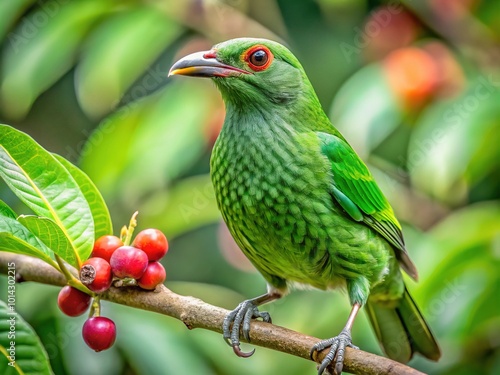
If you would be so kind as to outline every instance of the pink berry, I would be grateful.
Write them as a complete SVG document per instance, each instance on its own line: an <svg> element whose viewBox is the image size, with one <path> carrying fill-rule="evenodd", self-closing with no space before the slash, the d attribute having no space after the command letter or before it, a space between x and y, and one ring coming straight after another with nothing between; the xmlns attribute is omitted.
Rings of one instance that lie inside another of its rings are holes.
<svg viewBox="0 0 500 375"><path fill-rule="evenodd" d="M158 262L154 261L149 263L146 270L141 278L137 280L139 286L144 289L151 290L155 289L157 285L161 284L165 281L166 277L166 273L164 268L162 264Z"/></svg>
<svg viewBox="0 0 500 375"><path fill-rule="evenodd" d="M84 322L82 330L82 335L85 342L89 347L97 352L105 350L109 348L114 344L116 337L116 327L114 323L111 319L104 317L93 317Z"/></svg>
<svg viewBox="0 0 500 375"><path fill-rule="evenodd" d="M124 278L128 277L138 279L143 275L148 265L148 258L145 252L134 247L128 246L122 246L116 250L112 255L110 261L112 272L119 278Z"/></svg>
<svg viewBox="0 0 500 375"><path fill-rule="evenodd" d="M71 286L67 285L60 290L58 297L58 305L61 311L67 315L73 317L81 315L89 308L91 301L91 297L87 294Z"/></svg>
<svg viewBox="0 0 500 375"><path fill-rule="evenodd" d="M168 243L167 239L163 233L157 229L145 229L138 233L134 240L133 245L138 248L144 251L147 255L150 261L155 261L159 260L167 253L168 249Z"/></svg>

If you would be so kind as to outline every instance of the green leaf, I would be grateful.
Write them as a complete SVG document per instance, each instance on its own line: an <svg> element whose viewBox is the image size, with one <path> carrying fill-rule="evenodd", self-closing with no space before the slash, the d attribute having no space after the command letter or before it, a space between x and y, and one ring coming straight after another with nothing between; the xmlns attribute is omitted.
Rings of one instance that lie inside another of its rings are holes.
<svg viewBox="0 0 500 375"><path fill-rule="evenodd" d="M80 267L73 251L69 240L59 226L49 218L41 217L30 215L27 216L23 215L18 218L18 221L43 242L51 250L76 268Z"/></svg>
<svg viewBox="0 0 500 375"><path fill-rule="evenodd" d="M82 42L89 31L102 16L112 8L112 2L99 0L63 2L55 1L45 3L25 18L12 33L18 37L6 46L3 55L3 71L0 94L3 109L7 115L13 118L21 118L25 116L38 96L51 86L69 70L74 64ZM45 19L47 22L38 22Z"/></svg>
<svg viewBox="0 0 500 375"><path fill-rule="evenodd" d="M0 201L0 215L8 217L14 219L16 219L17 215L15 213L6 203L1 200Z"/></svg>
<svg viewBox="0 0 500 375"><path fill-rule="evenodd" d="M180 33L182 29L179 25L159 12L149 7L139 6L130 9L126 12L117 13L110 17L97 28L91 35L82 54L82 58L76 69L77 94L80 105L89 115L97 117L104 115L114 108L130 85L142 74L147 70L149 66ZM158 87L166 78L166 71L157 72L158 67L152 66L148 78L142 85L144 89L151 90Z"/></svg>
<svg viewBox="0 0 500 375"><path fill-rule="evenodd" d="M111 218L108 208L100 192L90 178L83 171L61 156L56 154L52 155L67 169L79 186L89 205L94 222L95 240L104 235L112 234L113 230Z"/></svg>
<svg viewBox="0 0 500 375"><path fill-rule="evenodd" d="M33 256L41 259L50 264L56 268L58 267L52 258L52 252L45 244L18 221L10 217L0 216L0 250L4 251Z"/></svg>
<svg viewBox="0 0 500 375"><path fill-rule="evenodd" d="M13 309L13 305L8 305L4 302L0 300L0 367L5 369L12 368L17 370L9 373L24 375L48 375L53 374L47 353L44 348L39 338L29 324ZM14 353L14 361L8 358Z"/></svg>
<svg viewBox="0 0 500 375"><path fill-rule="evenodd" d="M0 175L15 194L38 215L52 219L61 229L70 241L73 252L78 264L89 255L92 249L94 238L94 225L90 208L88 203L76 182L65 168L49 153L40 146L29 136L8 126L0 125Z"/></svg>

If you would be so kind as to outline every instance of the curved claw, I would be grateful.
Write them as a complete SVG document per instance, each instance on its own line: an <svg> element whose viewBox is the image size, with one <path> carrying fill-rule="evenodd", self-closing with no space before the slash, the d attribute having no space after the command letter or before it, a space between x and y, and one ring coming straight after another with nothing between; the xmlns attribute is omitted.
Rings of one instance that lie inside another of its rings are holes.
<svg viewBox="0 0 500 375"><path fill-rule="evenodd" d="M315 360L314 354L320 352L315 348L316 346L315 344L311 349L309 355L311 360L316 361L316 358Z"/></svg>
<svg viewBox="0 0 500 375"><path fill-rule="evenodd" d="M232 345L234 353L239 357L246 358L250 357L255 353L255 349L254 349L249 352L243 352L240 347L239 344L234 344Z"/></svg>
<svg viewBox="0 0 500 375"><path fill-rule="evenodd" d="M344 359L345 349L347 347L358 349L358 347L354 346L352 343L350 332L344 329L339 335L330 339L324 340L317 343L313 346L310 353L311 359L316 359L313 357L314 353L318 353L324 349L330 347L328 354L324 358L318 368L318 375L322 375L328 366L335 360L335 367L334 369L336 374L339 375L342 373Z"/></svg>
<svg viewBox="0 0 500 375"><path fill-rule="evenodd" d="M271 323L272 325L272 319L269 313L267 312L259 312L259 317L262 318L263 321L267 323Z"/></svg>
<svg viewBox="0 0 500 375"><path fill-rule="evenodd" d="M266 312L259 312L254 300L246 300L239 304L236 309L229 313L225 318L223 324L223 337L226 343L233 348L235 354L240 357L247 358L254 354L255 350L248 352L243 352L240 348L240 335L242 334L245 339L250 343L250 324L252 319L260 318L266 322L270 322L272 317Z"/></svg>

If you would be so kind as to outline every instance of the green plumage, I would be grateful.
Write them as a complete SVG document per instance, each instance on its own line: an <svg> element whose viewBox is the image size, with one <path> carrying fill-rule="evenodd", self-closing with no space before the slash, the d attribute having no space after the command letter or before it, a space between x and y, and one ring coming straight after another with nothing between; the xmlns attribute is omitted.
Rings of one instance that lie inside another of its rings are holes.
<svg viewBox="0 0 500 375"><path fill-rule="evenodd" d="M432 359L439 358L439 349L423 318L406 290L399 266L416 280L417 272L406 251L400 226L390 206L365 165L324 113L316 95L298 60L282 45L271 41L251 39L236 39L215 46L212 51L218 62L251 73L217 77L213 80L223 96L227 112L223 128L216 142L211 159L211 174L219 207L232 235L245 254L265 278L272 289L285 293L295 284L305 284L321 289L345 288L352 304L368 305L368 314L381 344L389 356L400 361L409 361L414 351ZM264 46L275 56L267 69L253 71L245 54L256 45Z"/></svg>

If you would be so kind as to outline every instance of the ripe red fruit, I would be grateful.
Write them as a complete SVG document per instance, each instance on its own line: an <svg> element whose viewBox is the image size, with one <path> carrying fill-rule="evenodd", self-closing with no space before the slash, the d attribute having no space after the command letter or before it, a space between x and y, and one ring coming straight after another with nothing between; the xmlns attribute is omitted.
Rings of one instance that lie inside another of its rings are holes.
<svg viewBox="0 0 500 375"><path fill-rule="evenodd" d="M114 344L116 337L116 327L114 323L111 319L104 317L92 317L85 322L82 329L82 335L85 342L89 347L97 352L108 349Z"/></svg>
<svg viewBox="0 0 500 375"><path fill-rule="evenodd" d="M129 246L122 246L116 250L111 257L110 263L112 271L117 278L123 278L130 277L138 280L144 273L148 265L148 257L145 252L137 248Z"/></svg>
<svg viewBox="0 0 500 375"><path fill-rule="evenodd" d="M84 285L85 285L91 290L97 293L101 293L107 290L111 286L113 275L112 277L111 267L109 263L105 260L101 258L97 257L93 257L86 260L83 264L80 270L80 279Z"/></svg>
<svg viewBox="0 0 500 375"><path fill-rule="evenodd" d="M104 259L109 263L112 253L118 248L123 246L123 242L118 237L110 235L105 235L96 240L94 244L92 254L91 252L91 257L98 257Z"/></svg>
<svg viewBox="0 0 500 375"><path fill-rule="evenodd" d="M73 317L81 315L89 308L91 301L91 297L87 294L71 286L67 285L60 290L58 297L58 305L61 311L67 315Z"/></svg>
<svg viewBox="0 0 500 375"><path fill-rule="evenodd" d="M166 273L164 268L162 264L158 262L154 261L149 263L146 270L141 278L137 280L139 286L144 289L151 290L155 289L157 285L161 284L165 281L166 277Z"/></svg>
<svg viewBox="0 0 500 375"><path fill-rule="evenodd" d="M147 255L150 261L155 261L159 260L167 253L168 249L168 243L167 239L163 233L157 229L145 229L137 234L134 240L133 245L138 248L144 251Z"/></svg>

